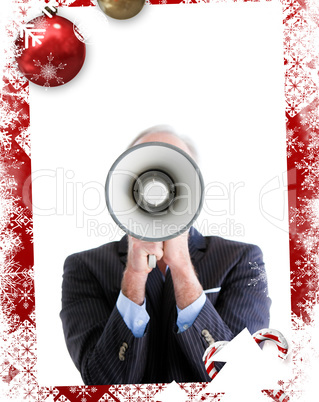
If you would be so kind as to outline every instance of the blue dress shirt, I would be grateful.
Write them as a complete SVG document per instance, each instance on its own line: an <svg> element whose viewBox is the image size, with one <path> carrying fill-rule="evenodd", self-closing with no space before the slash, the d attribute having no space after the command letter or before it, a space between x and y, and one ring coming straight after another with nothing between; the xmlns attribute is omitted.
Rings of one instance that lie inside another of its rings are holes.
<svg viewBox="0 0 319 402"><path fill-rule="evenodd" d="M116 305L119 312L128 328L130 329L134 336L138 338L143 336L148 322L150 318L146 310L146 299L141 307L129 299L120 291ZM178 315L177 320L178 332L182 332L188 329L193 324L205 303L206 299L204 291L199 298L195 300L192 304L181 310L176 306Z"/></svg>

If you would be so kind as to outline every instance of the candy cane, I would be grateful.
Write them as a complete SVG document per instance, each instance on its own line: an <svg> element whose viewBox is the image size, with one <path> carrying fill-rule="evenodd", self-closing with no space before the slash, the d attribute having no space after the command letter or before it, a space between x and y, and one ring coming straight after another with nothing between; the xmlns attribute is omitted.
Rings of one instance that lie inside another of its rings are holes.
<svg viewBox="0 0 319 402"><path fill-rule="evenodd" d="M217 369L215 367L213 359L212 359L215 354L225 346L228 342L229 341L218 341L220 342L216 342L208 347L205 352L203 356L203 362L204 360L206 370L209 376L213 379L218 373Z"/></svg>
<svg viewBox="0 0 319 402"><path fill-rule="evenodd" d="M282 359L286 359L288 351L288 344L284 336L278 331L273 329L266 328L258 331L253 334L253 338L256 342L258 344L266 340L270 340L274 342L277 346L279 352L278 357ZM203 362L204 360L206 371L213 380L218 373L214 363L213 356L226 345L229 341L220 341L214 343L207 348L203 356ZM289 402L289 397L281 390L264 390L265 393L277 402Z"/></svg>
<svg viewBox="0 0 319 402"><path fill-rule="evenodd" d="M286 359L288 351L288 344L284 336L279 331L272 329L263 329L254 333L253 336L254 340L259 344L266 340L270 340L274 342L277 346L278 352L278 357L282 359ZM289 397L281 390L265 390L266 394L271 397L274 401L279 402L289 402Z"/></svg>
<svg viewBox="0 0 319 402"><path fill-rule="evenodd" d="M279 352L278 357L282 359L286 359L288 351L288 344L285 338L279 331L272 329L266 329L266 328L258 331L253 334L253 337L255 341L259 344L264 341L266 340L270 340L274 342L277 346Z"/></svg>
<svg viewBox="0 0 319 402"><path fill-rule="evenodd" d="M285 391L279 390L263 390L263 391L266 395L271 397L274 401L279 402L289 402L290 399L289 398L284 392Z"/></svg>
<svg viewBox="0 0 319 402"><path fill-rule="evenodd" d="M260 330L256 332L252 335L254 340L259 344L263 341L270 340L274 342L277 346L279 352L278 356L282 359L284 359L287 357L288 349L288 344L284 336L278 331L273 329L266 328ZM222 348L229 342L227 341L220 341L214 343L207 348L203 356L203 360L205 364L206 371L212 379L215 377L218 372L214 366L213 356Z"/></svg>

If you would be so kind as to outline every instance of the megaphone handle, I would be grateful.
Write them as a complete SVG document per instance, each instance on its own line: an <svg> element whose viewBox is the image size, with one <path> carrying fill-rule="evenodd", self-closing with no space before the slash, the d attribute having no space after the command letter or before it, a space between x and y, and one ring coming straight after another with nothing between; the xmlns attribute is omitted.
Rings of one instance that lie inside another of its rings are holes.
<svg viewBox="0 0 319 402"><path fill-rule="evenodd" d="M156 267L156 262L157 260L155 255L154 254L150 254L149 256L148 254L148 263L149 267L153 269L154 268Z"/></svg>

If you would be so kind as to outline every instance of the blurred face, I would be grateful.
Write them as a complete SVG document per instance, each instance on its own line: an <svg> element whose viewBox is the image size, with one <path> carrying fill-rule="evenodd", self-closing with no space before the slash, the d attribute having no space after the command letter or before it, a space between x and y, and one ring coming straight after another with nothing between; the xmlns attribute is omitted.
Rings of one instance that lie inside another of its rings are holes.
<svg viewBox="0 0 319 402"><path fill-rule="evenodd" d="M183 140L171 133L167 132L159 132L155 133L147 134L135 142L134 145L138 145L143 143L154 142L161 142L169 144L177 147L186 153L192 158L194 158L191 151L187 145ZM164 274L165 276L166 263L163 262L163 258L162 260L157 261L158 265ZM183 241L187 238L189 231L189 227L183 234L178 236L177 238ZM175 242L175 239L172 239L166 242Z"/></svg>
<svg viewBox="0 0 319 402"><path fill-rule="evenodd" d="M175 146L179 148L185 152L193 158L193 156L190 150L183 140L182 140L173 134L165 132L157 132L159 133L155 133L147 134L138 140L134 145L136 145L149 142L161 142L169 144Z"/></svg>

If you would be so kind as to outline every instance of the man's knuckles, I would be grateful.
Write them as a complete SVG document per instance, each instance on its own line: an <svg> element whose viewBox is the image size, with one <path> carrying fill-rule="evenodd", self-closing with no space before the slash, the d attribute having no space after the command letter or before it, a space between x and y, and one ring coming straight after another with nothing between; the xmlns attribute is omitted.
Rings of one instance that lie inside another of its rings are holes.
<svg viewBox="0 0 319 402"><path fill-rule="evenodd" d="M157 243L150 242L146 242L139 240L136 241L136 239L131 242L130 248L129 252L130 251L135 255L141 256L145 256L150 254L154 254L157 258L161 258L163 254L163 243L161 242L155 242Z"/></svg>

